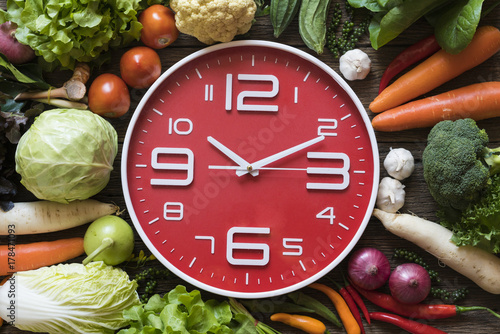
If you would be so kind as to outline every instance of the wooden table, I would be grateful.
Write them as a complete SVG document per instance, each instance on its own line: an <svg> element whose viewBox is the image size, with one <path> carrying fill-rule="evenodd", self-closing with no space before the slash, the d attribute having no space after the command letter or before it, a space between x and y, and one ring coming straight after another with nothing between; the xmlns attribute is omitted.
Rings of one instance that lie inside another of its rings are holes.
<svg viewBox="0 0 500 334"><path fill-rule="evenodd" d="M427 189L423 176L421 159L429 129L419 129L393 133L376 132L381 162L381 177L387 176L382 164L383 159L391 148L403 147L411 151L415 158L416 166L414 174L404 182L406 186L406 203L400 212L411 213L435 221L435 212L437 208ZM376 246L390 257L394 249L400 247L418 251L429 264L431 268L439 272L443 280L442 285L448 288L468 287L470 291L468 298L458 304L465 306L481 305L500 311L498 296L486 293L469 280L438 262L435 258L413 245L387 232L377 219L372 218L356 248L367 246ZM367 35L361 39L358 47L367 52L372 61L372 70L366 79L349 83L364 105L370 118L374 116L368 109L369 102L377 95L379 80L385 68L394 57L407 46L432 33L432 28L423 20L421 20L395 40L377 51L371 48ZM496 333L500 327L500 320L483 311L476 311L463 314L451 319L437 320L428 323L449 333ZM248 34L237 38L276 41L301 49L314 55L314 52L306 48L299 35L297 21L293 22L278 40L273 37L269 17L259 17ZM436 89L433 93L437 93L469 84L500 78L500 52L478 67ZM181 34L176 42L168 48L159 51L164 71L178 61L205 46L192 37ZM120 154L118 154L109 185L94 198L104 201L113 202L125 209L120 179ZM122 146L125 132L132 112L144 94L144 90L131 90L132 105L129 113L121 119L110 120L119 133L119 149ZM490 136L491 147L500 146L500 119L492 119L479 122L479 126L486 129ZM404 333L398 328L381 322L373 322L365 327L367 333ZM157 292L162 294L179 284L187 285L189 289L194 289L178 278L170 277L160 282ZM86 227L82 227L42 236L47 240L70 236L83 235ZM118 61L114 61L91 74L91 79L103 72L119 73ZM338 59L334 58L330 52L326 52L317 57L338 72ZM500 6L484 19L483 24L500 25ZM47 80L60 84L68 78L70 73L63 72L56 75L48 75ZM321 280L328 284L331 278L341 283L340 270L335 269ZM271 324L284 333L299 333L299 331L280 324ZM17 243L39 240L41 236L18 236ZM148 250L137 235L135 254L142 250L149 254ZM10 326L2 326L0 333L10 334L22 332ZM28 200L33 198L22 189L16 200ZM317 298L332 307L326 296L314 294ZM112 59L118 59L125 49L112 52ZM144 268L136 269L126 267L131 276ZM333 326L328 326L331 333L343 331ZM368 302L368 308L372 311L381 310ZM262 314L256 314L256 318L265 320L270 323ZM218 297L204 292L204 298ZM0 7L5 8L5 0L0 0ZM154 261L147 265L160 265ZM393 265L400 262L390 259ZM125 212L124 218L130 221ZM73 261L82 261L81 257ZM345 269L345 260L341 266ZM429 302L440 302L435 299Z"/></svg>

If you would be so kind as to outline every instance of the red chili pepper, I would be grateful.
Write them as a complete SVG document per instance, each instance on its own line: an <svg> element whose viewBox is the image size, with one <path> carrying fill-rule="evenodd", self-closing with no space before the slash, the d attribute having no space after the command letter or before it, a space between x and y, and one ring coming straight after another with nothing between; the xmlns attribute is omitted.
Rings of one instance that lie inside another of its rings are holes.
<svg viewBox="0 0 500 334"><path fill-rule="evenodd" d="M347 290L363 313L368 323L371 324L371 320L369 314L369 312L366 306L361 297L355 288L354 288L350 285L348 283L345 287L346 291Z"/></svg>
<svg viewBox="0 0 500 334"><path fill-rule="evenodd" d="M365 332L361 317L355 301L351 294L349 292L345 287L341 287L340 285L335 282L334 282L338 287L339 288L339 292L344 299L360 328L361 332L361 333L365 334Z"/></svg>
<svg viewBox="0 0 500 334"><path fill-rule="evenodd" d="M423 323L411 320L395 315L386 313L378 312L371 312L369 316L373 319L389 323L397 326L413 334L445 334L447 333L436 328Z"/></svg>
<svg viewBox="0 0 500 334"><path fill-rule="evenodd" d="M410 46L398 54L388 66L382 76L379 87L379 94L386 88L392 78L410 66L423 59L428 57L436 52L441 48L438 43L434 35L431 35Z"/></svg>
<svg viewBox="0 0 500 334"><path fill-rule="evenodd" d="M421 319L439 319L452 317L464 312L476 310L486 310L500 319L500 315L486 307L476 306L467 307L445 304L407 304L399 302L390 295L375 291L371 291L365 290L355 285L353 285L358 292L374 304L396 314L410 318Z"/></svg>

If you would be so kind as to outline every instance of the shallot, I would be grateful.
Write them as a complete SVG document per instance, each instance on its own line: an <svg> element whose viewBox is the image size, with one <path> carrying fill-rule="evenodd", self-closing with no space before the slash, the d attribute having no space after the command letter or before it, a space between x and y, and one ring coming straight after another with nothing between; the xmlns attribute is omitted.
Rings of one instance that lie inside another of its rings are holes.
<svg viewBox="0 0 500 334"><path fill-rule="evenodd" d="M386 256L382 252L377 249L369 247L365 247L354 252L351 256L348 263L348 276L354 284L366 290L373 290L378 288L385 284L390 275L390 264Z"/></svg>
<svg viewBox="0 0 500 334"><path fill-rule="evenodd" d="M428 296L431 288L431 280L427 270L420 265L415 263L405 263L396 267L389 277L389 288L393 297L397 300L403 303L412 304L420 303L422 301Z"/></svg>

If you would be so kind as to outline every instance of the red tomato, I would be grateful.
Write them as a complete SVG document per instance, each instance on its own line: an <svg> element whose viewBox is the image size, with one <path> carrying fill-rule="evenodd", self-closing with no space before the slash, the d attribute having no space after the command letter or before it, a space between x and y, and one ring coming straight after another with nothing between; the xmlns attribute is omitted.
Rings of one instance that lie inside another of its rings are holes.
<svg viewBox="0 0 500 334"><path fill-rule="evenodd" d="M177 39L179 32L175 24L175 17L173 12L168 8L162 5L159 4L153 5L144 10L139 16L138 20L143 26L141 33L141 40L145 45L155 49L160 49L164 48L172 43Z"/></svg>
<svg viewBox="0 0 500 334"><path fill-rule="evenodd" d="M119 117L125 114L130 109L130 96L128 88L124 81L116 75L109 73L104 73L95 78L90 87L88 93L88 97L89 109L93 112L104 117L113 118Z"/></svg>
<svg viewBox="0 0 500 334"><path fill-rule="evenodd" d="M140 89L149 87L161 74L161 62L159 56L156 51L148 47L143 46L139 46L131 49L124 53L120 60L120 71L122 79L130 86L134 88Z"/></svg>

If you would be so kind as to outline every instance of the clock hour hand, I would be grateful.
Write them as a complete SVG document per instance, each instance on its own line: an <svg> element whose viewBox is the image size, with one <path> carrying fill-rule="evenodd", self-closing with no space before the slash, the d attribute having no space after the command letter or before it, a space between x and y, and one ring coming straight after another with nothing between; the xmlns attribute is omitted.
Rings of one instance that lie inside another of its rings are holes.
<svg viewBox="0 0 500 334"><path fill-rule="evenodd" d="M323 136L319 136L315 138L302 143L270 156L255 162L246 166L249 166L244 170L237 170L236 173L239 176L243 175L247 173L251 173L267 165L299 151L303 149L321 141L326 138Z"/></svg>
<svg viewBox="0 0 500 334"><path fill-rule="evenodd" d="M231 150L214 138L210 136L207 137L208 142L209 142L237 164L243 169L246 171L250 164L245 160ZM254 171L253 170L250 174L254 176L258 175L258 170Z"/></svg>

